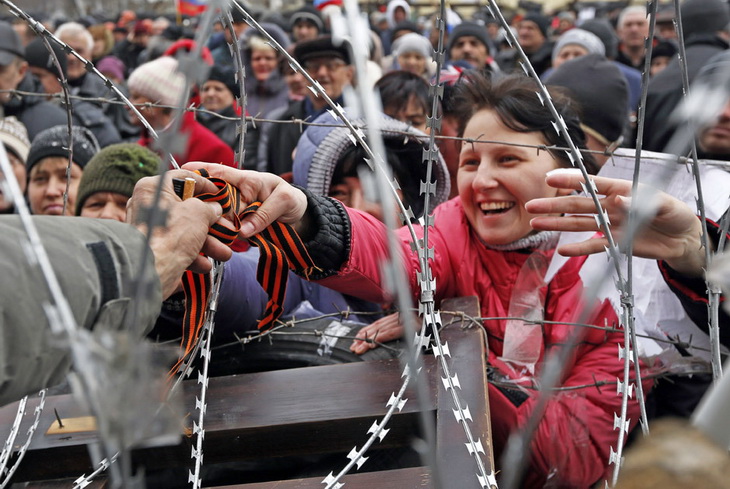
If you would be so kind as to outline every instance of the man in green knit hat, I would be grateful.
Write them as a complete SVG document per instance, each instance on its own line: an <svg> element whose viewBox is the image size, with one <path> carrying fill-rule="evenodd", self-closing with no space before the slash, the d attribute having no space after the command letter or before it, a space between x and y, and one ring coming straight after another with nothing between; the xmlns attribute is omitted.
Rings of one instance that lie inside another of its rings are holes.
<svg viewBox="0 0 730 489"><path fill-rule="evenodd" d="M132 195L136 183L143 177L157 175L159 171L160 160L159 156L150 150L135 143L122 143L108 146L97 153L89 162L86 167L79 185L76 209L76 216L109 219L113 219L118 221L125 222L127 202Z"/></svg>

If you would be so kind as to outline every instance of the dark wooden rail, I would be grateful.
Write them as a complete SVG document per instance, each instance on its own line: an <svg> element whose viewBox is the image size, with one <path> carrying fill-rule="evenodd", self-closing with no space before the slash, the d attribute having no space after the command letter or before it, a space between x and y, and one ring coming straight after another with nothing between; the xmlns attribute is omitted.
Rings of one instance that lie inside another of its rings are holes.
<svg viewBox="0 0 730 489"><path fill-rule="evenodd" d="M360 447L367 437L367 429L386 412L389 395L400 388L402 368L397 360L384 360L240 375L210 379L205 427L204 459L206 464L264 459L275 457L348 452L354 446ZM47 429L55 423L54 408L65 418L88 415L69 395L47 397L39 428L14 481L38 481L25 485L29 488L69 487L73 479L92 470L86 444L96 439L96 432L46 434ZM474 435L482 440L487 453L482 457L488 470L493 467L486 382L484 333L481 327L465 324L459 318L444 314L443 340L448 341L451 354L449 362L461 385L458 395L468 406L473 419L470 425ZM436 418L437 454L441 479L464 489L478 488L475 461L467 452L463 427L455 418L450 394L444 389L441 370L433 355L424 355L424 368L429 400L427 405L420 408L433 412ZM345 479L348 488L432 488L430 469L423 467L410 467L393 470L348 475ZM183 472L191 464L190 451L192 439L182 437L179 445L135 450L133 460L148 470L177 467ZM390 431L377 448L409 446L418 430L418 405L413 387L408 389L404 409L390 419ZM317 478L225 486L229 489L287 489L322 488L322 476ZM443 311L462 311L471 316L479 316L475 297L448 300L442 306ZM11 405L0 410L0 439L5 439L17 407ZM184 396L188 406L193 406L198 387L194 381L184 385ZM90 487L103 487L102 481Z"/></svg>

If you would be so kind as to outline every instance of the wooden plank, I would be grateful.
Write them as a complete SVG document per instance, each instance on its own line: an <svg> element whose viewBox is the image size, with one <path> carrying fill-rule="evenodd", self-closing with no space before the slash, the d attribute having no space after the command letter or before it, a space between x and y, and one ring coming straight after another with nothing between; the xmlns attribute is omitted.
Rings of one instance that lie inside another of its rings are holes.
<svg viewBox="0 0 730 489"><path fill-rule="evenodd" d="M363 441L369 426L385 412L387 399L401 384L401 367L396 359L252 374L210 379L204 450L206 464L302 454L346 452ZM485 343L484 331L479 325L467 325L459 315L443 314L442 340L448 342L450 352L449 363L460 382L459 398L468 406L473 419L469 424L475 437L481 440L486 452L482 459L488 471L493 469L487 393ZM39 430L16 480L74 477L90 471L86 443L95 439L95 433L78 433L52 436L40 434L56 421L52 411L55 406L63 418L86 415L69 396L52 396L47 399ZM440 462L441 487L478 488L476 463L466 450L464 429L453 414L453 400L440 381L443 375L433 356L423 357L430 401L426 410L437 409L437 457ZM433 487L428 468L414 468L347 475L343 481L351 488L405 489ZM166 467L184 467L190 464L190 439L184 439L178 446L146 449L134 452L134 459L151 470ZM407 446L417 431L418 417L414 393L409 391L403 412L394 416L388 426L391 430L379 447ZM219 489L298 489L321 488L322 477L231 486ZM470 316L479 316L477 298L459 298L442 303L442 311L462 311ZM0 409L0 437L7 431L15 412L14 406ZM183 389L187 405L192 406L198 389L196 383L188 381ZM68 486L68 480L33 484L26 487L49 489Z"/></svg>
<svg viewBox="0 0 730 489"><path fill-rule="evenodd" d="M450 355L446 358L451 376L457 375L461 387L455 390L461 406L468 409L473 421L467 421L475 441L481 440L485 453L480 457L487 473L494 472L494 460L491 443L491 428L489 414L486 363L486 337L484 329L480 325L458 316L444 313L441 319L445 326L441 332L442 341L448 344ZM477 478L477 462L467 451L466 444L468 440L462 424L457 419L453 411L455 407L451 392L447 391L441 379L447 376L439 364L436 370L438 378L437 443L437 458L440 463L438 471L443 487L459 487L459 489L481 489ZM480 317L478 298L474 297L464 297L442 301L441 311L460 311L471 317Z"/></svg>
<svg viewBox="0 0 730 489"><path fill-rule="evenodd" d="M348 450L361 441L369 426L385 412L387 399L401 384L401 369L397 360L385 360L259 373L210 379L206 420L205 459L208 464L237 460L248 460L308 453L330 453ZM89 414L69 395L47 397L39 428L15 480L33 480L74 476L92 470L85 444L96 440L96 432L84 432L56 435L44 434L50 425L57 424L53 412L55 407L63 418L77 417ZM135 452L135 458L151 469L189 465L191 440L186 438L178 446L149 448ZM379 447L407 446L417 428L418 406L410 402L391 422L392 431ZM6 436L15 413L15 404L0 409L0 439ZM196 382L186 382L183 387L186 405L193 407L198 388ZM435 410L435 385L430 385L432 404L426 409ZM29 401L28 412L32 412L37 402ZM30 420L26 420L20 430L23 434Z"/></svg>
<svg viewBox="0 0 730 489"><path fill-rule="evenodd" d="M429 469L425 467L408 468L357 474L349 474L343 477L343 481L348 489L427 489L432 488ZM323 489L322 483L323 477L296 479L281 481L231 485L213 487L203 486L207 489L273 489ZM27 483L23 489L66 489L73 486L73 479L59 480ZM93 481L87 488L91 489L102 489L106 487L106 480L103 478Z"/></svg>
<svg viewBox="0 0 730 489"><path fill-rule="evenodd" d="M424 467L409 468L357 474L349 474L343 477L342 481L347 489L428 489L432 487L429 468ZM323 489L322 477L317 478L297 479L282 481L238 485L220 486L214 489Z"/></svg>

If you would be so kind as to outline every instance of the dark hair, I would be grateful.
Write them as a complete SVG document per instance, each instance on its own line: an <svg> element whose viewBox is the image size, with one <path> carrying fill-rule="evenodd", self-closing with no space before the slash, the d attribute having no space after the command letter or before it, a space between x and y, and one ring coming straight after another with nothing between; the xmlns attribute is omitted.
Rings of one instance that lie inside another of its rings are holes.
<svg viewBox="0 0 730 489"><path fill-rule="evenodd" d="M412 96L423 107L425 115L429 113L430 108L429 85L423 78L413 73L400 70L395 70L383 76L375 83L374 88L380 95L384 112L389 115L396 113L401 110L406 108L409 101Z"/></svg>
<svg viewBox="0 0 730 489"><path fill-rule="evenodd" d="M421 164L418 158L421 156L422 148L421 144L402 144L402 138L399 138L397 145L394 139L384 139L385 158L393 173L403 194L405 204L410 207L416 217L422 217L424 208L424 203L420 193L420 183L426 179L426 166ZM361 146L350 146L340 157L335 167L330 186L340 183L347 177L359 177L358 169L365 164L367 154Z"/></svg>
<svg viewBox="0 0 730 489"><path fill-rule="evenodd" d="M540 131L547 146L567 147L563 134L558 135L553 124L554 118L549 109L540 102L538 85L533 79L520 75L512 75L491 79L477 73L472 73L456 86L454 97L454 111L460 115L458 134L462 138L467 123L477 112L485 109L494 111L502 123L511 130L523 133ZM586 139L580 123L575 103L561 91L550 88L550 94L555 108L564 120L573 143L581 150L586 150ZM551 155L558 160L560 166L569 168L574 167L564 150L550 150ZM589 173L596 174L599 168L592 154L583 151L583 161Z"/></svg>

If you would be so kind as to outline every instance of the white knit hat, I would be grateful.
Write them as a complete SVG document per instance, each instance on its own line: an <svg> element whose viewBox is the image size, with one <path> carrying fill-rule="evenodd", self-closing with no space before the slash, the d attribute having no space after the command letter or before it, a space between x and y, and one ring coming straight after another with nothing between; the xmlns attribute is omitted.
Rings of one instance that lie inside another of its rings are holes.
<svg viewBox="0 0 730 489"><path fill-rule="evenodd" d="M177 105L185 87L185 76L177 71L178 62L174 57L164 56L141 65L133 71L128 80L128 87L131 93L135 93L145 97L156 103L171 106Z"/></svg>
<svg viewBox="0 0 730 489"><path fill-rule="evenodd" d="M0 119L0 140L5 146L7 150L15 154L24 164L27 159L31 144L30 143L26 127L17 119L13 116L9 116L4 118Z"/></svg>
<svg viewBox="0 0 730 489"><path fill-rule="evenodd" d="M420 34L414 33L407 33L396 40L392 46L392 51L396 56L400 56L402 54L410 52L416 52L421 54L424 58L428 59L432 57L431 54L433 49L429 40Z"/></svg>
<svg viewBox="0 0 730 489"><path fill-rule="evenodd" d="M605 46L599 37L591 32L579 28L575 28L567 31L559 37L554 47L552 54L553 62L556 59L563 47L573 44L584 47L588 52L588 54L597 54L605 56Z"/></svg>

